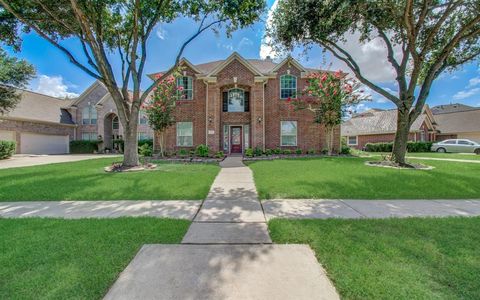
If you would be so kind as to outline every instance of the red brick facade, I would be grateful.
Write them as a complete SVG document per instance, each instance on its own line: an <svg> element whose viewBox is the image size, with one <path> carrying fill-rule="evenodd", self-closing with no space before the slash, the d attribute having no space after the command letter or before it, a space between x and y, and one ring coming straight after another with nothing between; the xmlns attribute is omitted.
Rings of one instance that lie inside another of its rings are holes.
<svg viewBox="0 0 480 300"><path fill-rule="evenodd" d="M243 151L247 148L273 149L277 148L290 149L314 150L318 152L326 148L324 126L313 123L313 115L308 111L294 111L292 106L284 99L280 99L280 76L287 74L294 75L297 79L297 94L303 89L307 83L304 69L291 59L284 61L274 72L261 72L237 54L233 54L213 71L208 74L200 74L191 67L185 65L185 75L193 77L193 100L180 100L175 116L176 122L193 122L193 148L201 144L207 144L213 153L221 150L229 153L231 149L228 135L228 147L225 147L225 131L228 126L242 126ZM222 108L223 100L223 93L233 88L240 88L249 94L249 109L245 112L224 112ZM297 121L297 146L282 147L280 141L280 127L281 121ZM166 139L166 145L167 151L175 151L181 149L177 145L176 125L167 130ZM334 149L338 151L340 144L340 128L335 129ZM156 138L155 148L158 149L158 138ZM248 130L248 134L244 133Z"/></svg>

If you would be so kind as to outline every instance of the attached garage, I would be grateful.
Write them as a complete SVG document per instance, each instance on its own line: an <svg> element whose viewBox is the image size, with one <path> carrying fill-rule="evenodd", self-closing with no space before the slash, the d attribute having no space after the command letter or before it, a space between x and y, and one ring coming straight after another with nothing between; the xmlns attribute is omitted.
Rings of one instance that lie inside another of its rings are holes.
<svg viewBox="0 0 480 300"><path fill-rule="evenodd" d="M20 144L20 153L25 154L64 154L69 153L69 135L48 135L32 133L21 133Z"/></svg>

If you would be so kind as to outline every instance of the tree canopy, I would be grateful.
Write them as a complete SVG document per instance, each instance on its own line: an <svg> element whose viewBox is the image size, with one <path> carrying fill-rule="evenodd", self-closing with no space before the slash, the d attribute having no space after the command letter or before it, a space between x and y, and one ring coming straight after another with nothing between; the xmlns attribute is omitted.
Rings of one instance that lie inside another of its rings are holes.
<svg viewBox="0 0 480 300"><path fill-rule="evenodd" d="M48 41L67 56L72 63L91 76L101 81L108 90L116 105L120 122L124 130L125 146L124 165L133 166L138 164L136 133L140 106L154 88L163 78L159 78L141 93L140 87L143 78L148 51L147 41L156 25L163 23L168 23L181 16L194 19L199 26L179 48L177 57L172 64L173 68L177 67L185 47L203 32L209 29L218 30L222 27L228 35L235 30L249 25L258 20L265 6L264 0L86 0L0 0L0 39L10 45L19 49L21 45L21 33L33 31ZM80 53L68 48L61 42L66 39L74 39L82 45ZM121 75L114 73L112 55L121 62Z"/></svg>
<svg viewBox="0 0 480 300"><path fill-rule="evenodd" d="M279 43L288 50L297 45L318 44L347 65L361 82L393 102L399 110L396 139L394 151L400 163L404 163L404 159L409 128L422 111L433 81L444 71L453 70L465 63L478 59L480 52L480 0L449 1L429 0L383 0L379 1L359 0L335 0L327 1L305 0L285 0L280 2L273 16L273 21L269 34L275 43ZM396 73L395 81L398 87L398 94L393 94L376 83L363 76L361 68L353 56L342 46L347 36L352 33L360 33L360 42L370 41L375 38L381 39L387 51L387 59Z"/></svg>
<svg viewBox="0 0 480 300"><path fill-rule="evenodd" d="M4 50L0 48L0 115L4 114L13 109L20 99L20 95L18 92L17 88L24 88L30 79L34 76L35 72L33 66L24 60L20 60L14 57L8 56Z"/></svg>

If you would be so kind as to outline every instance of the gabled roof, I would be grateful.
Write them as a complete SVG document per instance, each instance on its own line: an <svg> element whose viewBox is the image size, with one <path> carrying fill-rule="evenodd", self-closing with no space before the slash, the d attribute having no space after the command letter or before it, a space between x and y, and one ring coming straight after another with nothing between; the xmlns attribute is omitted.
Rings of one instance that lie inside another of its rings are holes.
<svg viewBox="0 0 480 300"><path fill-rule="evenodd" d="M299 63L289 55L288 57L274 67L271 71L271 72L275 72L279 70L283 65L287 63L291 64L301 71L302 72L307 72L307 70Z"/></svg>
<svg viewBox="0 0 480 300"><path fill-rule="evenodd" d="M233 61L236 60L238 61L253 73L254 75L261 76L263 75L260 71L247 60L245 59L236 52L233 52L228 58L218 65L212 70L209 72L207 76L214 76L216 75Z"/></svg>
<svg viewBox="0 0 480 300"><path fill-rule="evenodd" d="M341 129L341 135L344 136L368 135L393 133L396 131L397 119L397 109L387 110L372 109L360 114L358 114L342 124ZM411 131L419 131L424 121L429 126L433 126L433 122L430 118L429 114L427 113L428 107L426 107L423 112L414 122L411 127Z"/></svg>
<svg viewBox="0 0 480 300"><path fill-rule="evenodd" d="M181 62L185 63L196 72L203 77L214 76L224 68L231 62L236 59L245 66L257 76L267 76L271 75L283 65L286 63L290 63L301 71L306 73L311 72L331 72L323 70L303 67L300 63L290 56L278 64L270 59L246 59L236 52L234 52L226 59L213 61L194 65L184 58ZM147 75L153 80L156 74L169 72L171 69Z"/></svg>
<svg viewBox="0 0 480 300"><path fill-rule="evenodd" d="M26 90L19 89L18 91L21 95L21 99L15 108L15 109L0 117L0 118L11 119L52 123L73 125L74 123L70 114L65 108L69 106L73 103L73 100L62 99Z"/></svg>
<svg viewBox="0 0 480 300"><path fill-rule="evenodd" d="M438 128L442 134L466 133L467 132L480 132L480 109L478 108L476 109L472 109L465 111L455 112L436 114L435 118L438 124Z"/></svg>
<svg viewBox="0 0 480 300"><path fill-rule="evenodd" d="M478 107L474 107L466 105L459 103L452 103L454 104L439 105L432 107L431 110L434 115L439 114L457 112L467 111L472 110L479 109Z"/></svg>
<svg viewBox="0 0 480 300"><path fill-rule="evenodd" d="M87 95L98 86L100 85L100 86L104 87L103 83L101 81L97 80L94 80L96 81L92 84L75 99L71 104L71 106L74 106L82 102Z"/></svg>

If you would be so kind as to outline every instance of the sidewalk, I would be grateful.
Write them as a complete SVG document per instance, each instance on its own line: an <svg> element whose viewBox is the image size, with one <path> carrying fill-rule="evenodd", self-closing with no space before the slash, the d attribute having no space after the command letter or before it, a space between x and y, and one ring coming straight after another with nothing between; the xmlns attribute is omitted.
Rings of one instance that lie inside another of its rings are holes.
<svg viewBox="0 0 480 300"><path fill-rule="evenodd" d="M319 199L276 199L263 201L263 205L267 220L274 218L310 218L315 219L338 218L387 218L426 217L443 217L456 216L461 217L480 216L480 200L341 200Z"/></svg>
<svg viewBox="0 0 480 300"><path fill-rule="evenodd" d="M229 157L221 164L222 169L216 178L207 197L193 221L181 245L144 245L137 255L122 273L104 298L107 299L261 299L340 299L338 294L321 266L317 261L313 252L307 245L272 245L262 207L257 194L251 170L242 164L242 157Z"/></svg>

